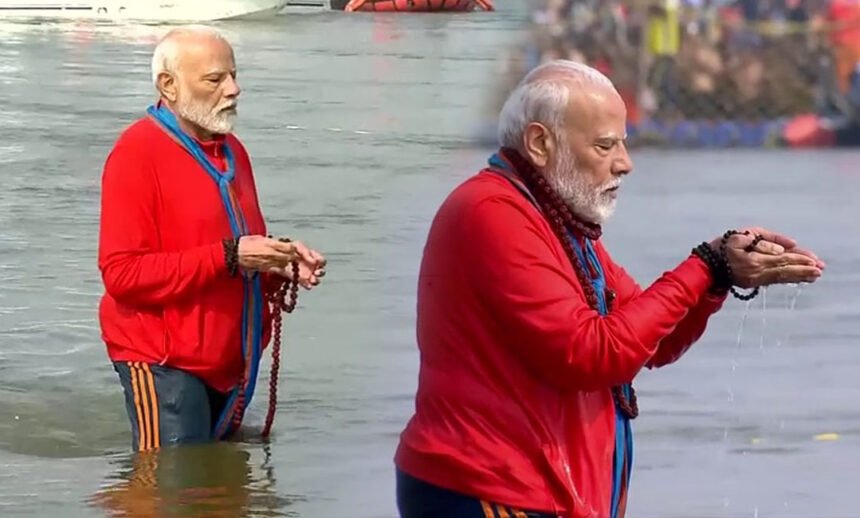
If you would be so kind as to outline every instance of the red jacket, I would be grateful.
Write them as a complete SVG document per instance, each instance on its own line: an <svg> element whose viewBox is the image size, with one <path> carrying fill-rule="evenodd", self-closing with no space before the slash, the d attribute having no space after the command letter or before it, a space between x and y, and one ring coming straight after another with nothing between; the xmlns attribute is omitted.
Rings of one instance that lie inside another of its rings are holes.
<svg viewBox="0 0 860 518"><path fill-rule="evenodd" d="M707 265L693 255L643 292L622 268L614 264L600 242L594 244L609 286L618 293L613 312L605 318L589 307L566 253L539 211L505 179L484 171L457 188L442 205L430 228L419 275L417 333L421 361L415 413L402 434L395 462L405 473L445 488L517 508L553 512L576 518L609 516L612 486L611 477L615 435L615 412L610 387L633 380L643 366L656 367L676 361L704 331L708 317L721 307L724 298L705 295L712 281Z"/></svg>
<svg viewBox="0 0 860 518"><path fill-rule="evenodd" d="M243 368L241 337L243 283L240 276L231 277L227 274L222 239L232 237L230 225L216 185L194 158L149 118L143 118L126 129L116 143L105 164L102 181L101 219L98 262L106 291L100 303L100 324L108 354L113 361L145 361L181 369L196 375L213 388L225 393L237 383ZM225 138L235 156L234 188L244 213L250 233L266 235L266 228L260 209L248 154L238 139L231 135ZM200 143L218 169L226 168L218 140ZM265 313L263 330L269 331L269 315Z"/></svg>

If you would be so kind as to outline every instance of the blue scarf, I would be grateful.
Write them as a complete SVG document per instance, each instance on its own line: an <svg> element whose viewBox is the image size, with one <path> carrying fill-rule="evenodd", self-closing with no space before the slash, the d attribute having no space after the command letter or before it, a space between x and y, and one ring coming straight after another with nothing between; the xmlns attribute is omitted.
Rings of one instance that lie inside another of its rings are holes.
<svg viewBox="0 0 860 518"><path fill-rule="evenodd" d="M632 471L633 455L634 447L631 422L615 404L616 412L616 432L612 482L611 518L621 518L618 513L622 503L622 497L625 501ZM572 233L568 232L568 237L573 246L581 265L590 264L597 275L591 281L598 300L598 312L604 316L608 314L608 308L606 298L606 284L604 272L590 239L584 239L584 246ZM488 163L492 171L505 177L516 188L531 201L534 206L540 210L538 202L519 177L512 167L498 152L490 157ZM622 388L626 397L630 397L630 384L625 384Z"/></svg>
<svg viewBox="0 0 860 518"><path fill-rule="evenodd" d="M261 277L255 273L243 273L244 294L243 299L243 314L241 327L242 337L241 344L245 367L242 385L232 388L224 408L212 432L214 439L223 439L233 432L233 421L240 422L253 397L262 351L262 326L264 301ZM233 153L226 141L222 146L228 169L223 173L216 168L206 155L198 142L182 130L173 112L165 106L160 104L148 107L147 112L162 128L171 137L190 154L218 186L223 207L228 217L233 237L237 238L248 233L243 212L231 184L235 175L235 162Z"/></svg>

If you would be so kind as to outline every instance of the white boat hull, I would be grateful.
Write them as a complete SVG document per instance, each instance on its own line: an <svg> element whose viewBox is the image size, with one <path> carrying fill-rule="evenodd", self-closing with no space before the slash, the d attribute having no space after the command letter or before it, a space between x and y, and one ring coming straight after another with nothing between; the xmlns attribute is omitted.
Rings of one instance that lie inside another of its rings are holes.
<svg viewBox="0 0 860 518"><path fill-rule="evenodd" d="M0 19L32 19L77 20L119 22L181 22L185 23L240 19L263 19L273 17L287 5L288 0L76 0L0 0Z"/></svg>

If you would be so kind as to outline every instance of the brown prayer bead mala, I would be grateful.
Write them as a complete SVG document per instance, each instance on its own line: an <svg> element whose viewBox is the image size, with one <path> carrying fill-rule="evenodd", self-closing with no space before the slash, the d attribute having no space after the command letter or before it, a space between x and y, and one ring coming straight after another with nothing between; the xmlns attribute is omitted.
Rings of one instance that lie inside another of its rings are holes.
<svg viewBox="0 0 860 518"><path fill-rule="evenodd" d="M283 313L292 313L297 304L299 281L299 262L295 260L291 262L292 279L283 279L276 290L269 295L266 301L270 306L273 326L272 333L272 359L269 384L269 399L267 413L261 436L266 439L270 434L276 411L277 403L278 376L280 364L280 355L282 343L282 327ZM232 423L234 432L239 429L245 412L245 398L244 389L245 381L244 370L239 382L238 403L232 417ZM292 241L288 238L280 238L279 241L287 243Z"/></svg>
<svg viewBox="0 0 860 518"><path fill-rule="evenodd" d="M264 439L269 436L273 422L277 404L278 372L279 374L280 355L282 340L282 331L283 313L292 313L297 305L299 276L299 262L295 260L291 262L292 274L292 279L284 279L277 290L271 295L269 301L271 307L273 323L272 338L272 360L269 387L269 402L267 415L262 433ZM289 242L289 239L281 239L282 242ZM289 300L286 299L289 293Z"/></svg>
<svg viewBox="0 0 860 518"><path fill-rule="evenodd" d="M590 307L598 311L598 298L590 279L591 274L588 265L581 264L568 234L569 229L591 240L597 240L603 231L599 225L585 222L576 217L543 176L515 150L506 148L501 151L511 163L524 181L529 190L534 196L563 247L572 265ZM639 413L636 393L631 384L629 400L625 395L621 386L612 387L612 393L617 406L628 419L635 419ZM611 306L615 298L614 292L606 291L607 312L611 310Z"/></svg>

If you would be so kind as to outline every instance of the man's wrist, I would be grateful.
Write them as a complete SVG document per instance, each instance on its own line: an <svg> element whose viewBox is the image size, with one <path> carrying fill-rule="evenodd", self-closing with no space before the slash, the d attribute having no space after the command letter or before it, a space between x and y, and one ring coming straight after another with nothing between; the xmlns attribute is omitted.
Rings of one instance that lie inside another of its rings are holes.
<svg viewBox="0 0 860 518"><path fill-rule="evenodd" d="M728 275L728 270L725 258L709 243L703 242L692 250L692 253L698 257L708 266L713 280L709 292L715 295L721 296L727 293L731 286L731 281Z"/></svg>

